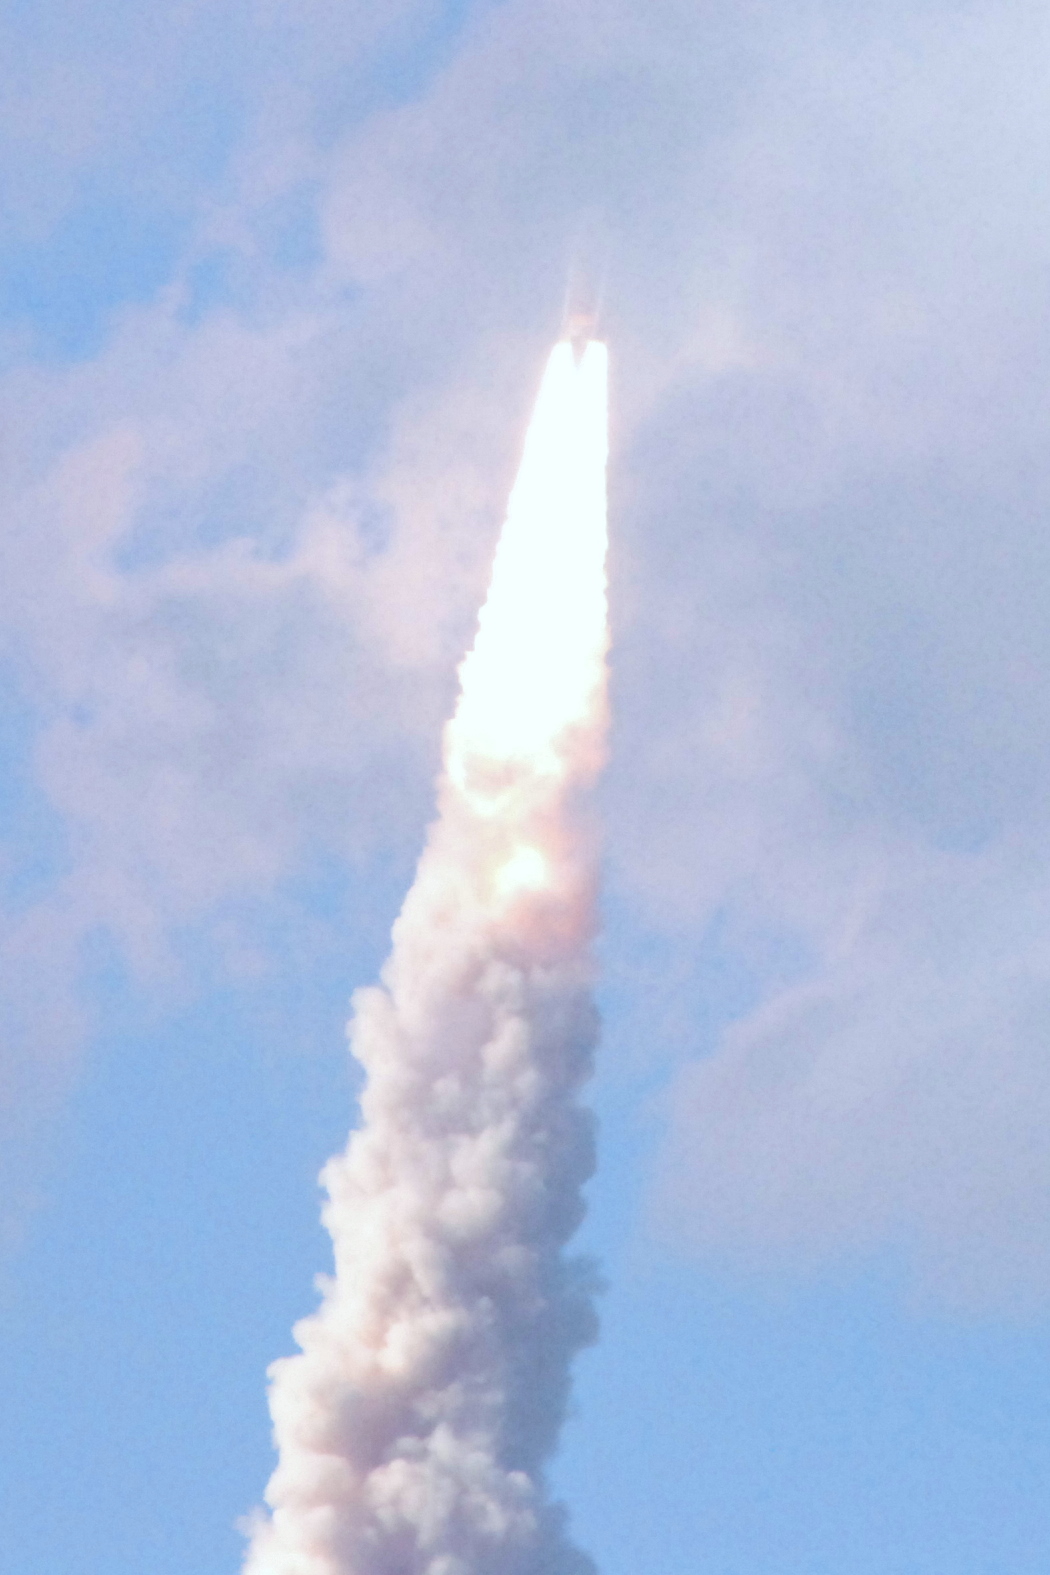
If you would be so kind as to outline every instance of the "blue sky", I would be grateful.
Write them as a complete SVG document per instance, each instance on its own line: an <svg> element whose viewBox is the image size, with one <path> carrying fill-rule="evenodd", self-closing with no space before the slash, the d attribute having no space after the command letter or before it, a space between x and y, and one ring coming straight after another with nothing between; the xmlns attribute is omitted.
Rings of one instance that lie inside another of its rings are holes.
<svg viewBox="0 0 1050 1575"><path fill-rule="evenodd" d="M1035 4L792 4L507 0L499 5L202 0L162 10L45 1L0 12L0 491L0 1316L4 1357L0 1575L216 1575L239 1568L237 1520L259 1500L271 1463L263 1379L327 1263L315 1176L352 1121L355 1080L342 1035L351 989L374 978L427 821L439 743L582 215L600 211L608 239L607 326L613 366L612 556L614 755L599 796L605 855L599 1168L580 1245L603 1263L603 1339L584 1359L556 1478L604 1575L1035 1575L1047 1568L1050 1365L1050 809L1050 611L1048 22Z"/></svg>

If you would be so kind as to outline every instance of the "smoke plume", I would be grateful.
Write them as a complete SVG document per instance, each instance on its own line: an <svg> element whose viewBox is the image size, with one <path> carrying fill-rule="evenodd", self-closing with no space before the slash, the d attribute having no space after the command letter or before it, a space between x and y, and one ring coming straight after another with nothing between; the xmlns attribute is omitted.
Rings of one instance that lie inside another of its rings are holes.
<svg viewBox="0 0 1050 1575"><path fill-rule="evenodd" d="M590 995L595 873L590 843L576 800L602 762L606 719L606 351L595 341L582 348L559 343L549 358L473 647L460 668L461 696L445 737L437 817L399 919L381 985L356 994L350 1042L366 1073L361 1126L323 1172L335 1264L318 1311L295 1327L301 1352L272 1366L270 1400L279 1462L251 1532L245 1575L584 1575L591 1562L567 1540L562 1509L550 1501L543 1474L564 1417L571 1358L596 1332L586 1270L563 1252L582 1215L581 1189L594 1166L591 1124L577 1097L590 1068L597 1026Z"/></svg>

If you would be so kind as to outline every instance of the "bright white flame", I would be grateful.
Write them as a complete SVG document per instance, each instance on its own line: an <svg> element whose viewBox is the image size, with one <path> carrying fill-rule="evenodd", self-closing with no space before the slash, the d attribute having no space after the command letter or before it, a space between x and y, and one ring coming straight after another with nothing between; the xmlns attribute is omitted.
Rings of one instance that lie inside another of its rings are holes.
<svg viewBox="0 0 1050 1575"><path fill-rule="evenodd" d="M607 355L605 345L592 341L578 359L569 343L556 345L548 363L494 563L490 592L480 615L475 646L460 667L461 697L446 736L447 771L452 780L469 793L474 775L491 775L493 766L526 765L535 773L561 774L565 767L561 751L567 731L588 723L603 685L607 635L605 560L607 545L605 474L607 458ZM482 787L476 808L485 808L488 795Z"/></svg>
<svg viewBox="0 0 1050 1575"><path fill-rule="evenodd" d="M555 347L546 370L473 649L461 666L461 699L447 731L438 816L398 921L381 986L356 993L353 1051L366 1070L361 1126L324 1172L336 1265L318 1311L295 1327L302 1353L272 1365L270 1403L280 1460L252 1529L245 1575L593 1575L593 1565L566 1538L563 1515L547 1496L544 1469L565 1412L570 1359L595 1331L588 1286L562 1250L582 1216L581 1188L593 1165L590 1122L577 1097L590 1068L596 1025L590 998L594 872L575 817L575 790L601 763L605 726L606 585L605 578L606 353L592 342L578 359L568 343Z"/></svg>

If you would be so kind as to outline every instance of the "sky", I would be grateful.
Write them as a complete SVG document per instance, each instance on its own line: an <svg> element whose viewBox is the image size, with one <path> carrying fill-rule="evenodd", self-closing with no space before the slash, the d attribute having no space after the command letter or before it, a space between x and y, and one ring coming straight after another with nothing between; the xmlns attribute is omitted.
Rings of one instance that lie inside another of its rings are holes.
<svg viewBox="0 0 1050 1575"><path fill-rule="evenodd" d="M0 1116L0 1575L220 1575L240 1567L238 1520L258 1503L272 1464L264 1380L329 1262L315 1176L352 1124L357 1080L343 1036L351 990L375 977L431 813L439 746L581 225L603 230L613 411L610 483L613 747L597 806L603 836L602 1043L593 1091L601 1149L581 1244L602 1266L602 1340L584 1356L555 1482L603 1575L1042 1575L1050 1529L1050 853L1050 381L1050 19L1032 2L515 0L475 3L186 0L166 7L11 0L0 9Z"/></svg>

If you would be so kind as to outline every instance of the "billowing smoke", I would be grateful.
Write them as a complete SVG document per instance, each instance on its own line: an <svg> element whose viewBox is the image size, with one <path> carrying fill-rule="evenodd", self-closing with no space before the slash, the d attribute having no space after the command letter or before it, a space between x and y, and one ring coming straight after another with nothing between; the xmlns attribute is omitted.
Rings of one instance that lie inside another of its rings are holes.
<svg viewBox="0 0 1050 1575"><path fill-rule="evenodd" d="M294 1330L302 1352L272 1366L270 1398L279 1462L252 1530L246 1575L580 1575L593 1567L566 1537L563 1513L547 1494L544 1472L565 1412L571 1358L596 1332L587 1275L563 1250L582 1216L581 1189L593 1166L592 1126L577 1097L590 1068L596 1025L590 993L595 916L593 855L576 800L602 763L606 718L606 351L595 342L555 347L546 370L472 650L461 665L461 695L446 733L438 815L399 919L381 985L356 995L351 1047L367 1073L360 1127L323 1172L336 1265L319 1310Z"/></svg>

